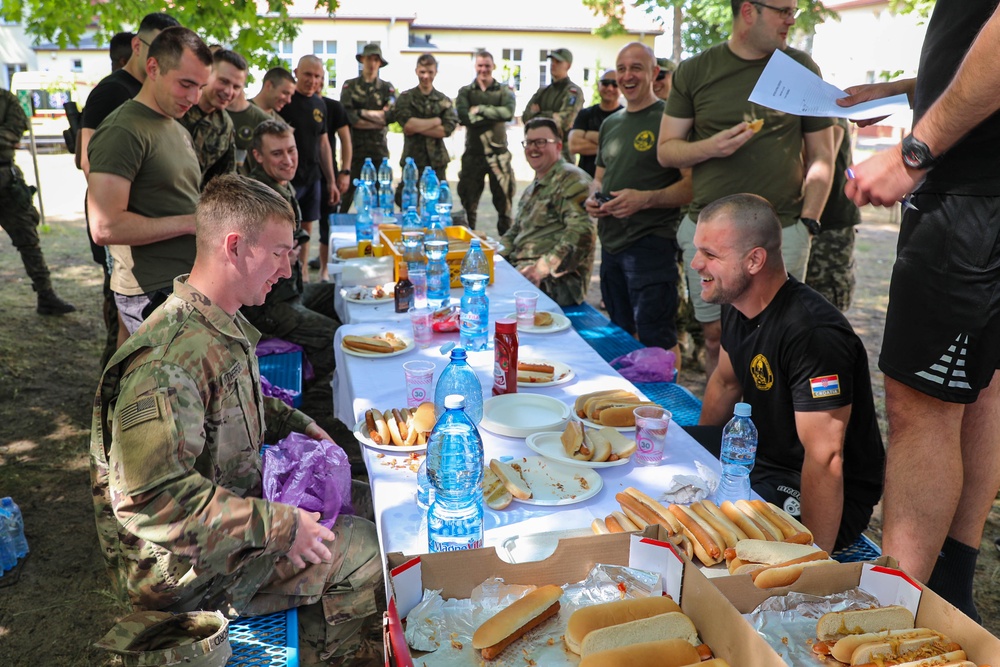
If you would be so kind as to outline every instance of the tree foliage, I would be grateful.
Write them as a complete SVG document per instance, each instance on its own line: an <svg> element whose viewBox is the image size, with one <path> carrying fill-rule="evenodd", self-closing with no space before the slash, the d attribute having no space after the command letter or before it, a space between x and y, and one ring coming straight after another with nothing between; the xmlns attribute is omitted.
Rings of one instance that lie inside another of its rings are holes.
<svg viewBox="0 0 1000 667"><path fill-rule="evenodd" d="M266 0L267 14L258 15L258 4L253 0L123 0L1 0L0 5L0 18L23 25L27 33L39 41L52 41L64 48L70 45L78 45L83 37L93 33L98 43L107 43L114 34L127 29L135 30L144 15L161 10L171 15L183 25L197 32L206 42L223 44L241 53L253 64L264 68L280 64L273 45L296 38L301 22L290 17L288 11L293 0ZM332 13L337 9L338 0L316 0L316 7Z"/></svg>
<svg viewBox="0 0 1000 667"><path fill-rule="evenodd" d="M928 18L935 4L936 0L889 0L890 10L902 14L916 13L919 17Z"/></svg>

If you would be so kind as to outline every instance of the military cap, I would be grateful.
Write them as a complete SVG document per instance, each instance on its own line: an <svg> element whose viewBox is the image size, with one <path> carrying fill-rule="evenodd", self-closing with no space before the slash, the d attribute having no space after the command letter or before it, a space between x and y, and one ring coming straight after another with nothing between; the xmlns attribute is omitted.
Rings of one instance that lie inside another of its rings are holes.
<svg viewBox="0 0 1000 667"><path fill-rule="evenodd" d="M145 611L134 613L124 618L103 638L96 645L121 656L125 667L146 667L184 664L191 667L223 667L232 655L227 619L220 612L200 611L176 614L160 611Z"/></svg>
<svg viewBox="0 0 1000 667"><path fill-rule="evenodd" d="M361 53L356 54L356 60L359 62L363 62L363 60L366 56L375 55L381 60L380 68L389 65L382 55L381 49L379 45L374 43L369 43L364 46Z"/></svg>
<svg viewBox="0 0 1000 667"><path fill-rule="evenodd" d="M572 64L573 56L570 50L563 48L559 48L549 52L547 58L553 58L567 63L568 64Z"/></svg>
<svg viewBox="0 0 1000 667"><path fill-rule="evenodd" d="M661 72L672 72L676 70L676 66L671 59L665 58L657 58L656 61L659 68Z"/></svg>

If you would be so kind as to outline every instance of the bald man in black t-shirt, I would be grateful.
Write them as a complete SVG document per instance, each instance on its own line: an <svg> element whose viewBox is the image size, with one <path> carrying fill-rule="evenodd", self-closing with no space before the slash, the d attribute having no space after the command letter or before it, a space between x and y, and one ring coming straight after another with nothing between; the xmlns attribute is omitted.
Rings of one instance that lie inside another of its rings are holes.
<svg viewBox="0 0 1000 667"><path fill-rule="evenodd" d="M817 545L830 552L851 545L867 526L873 508L881 496L884 452L875 412L865 347L844 316L823 297L788 274L781 256L781 224L773 206L757 195L743 194L722 198L702 209L694 234L696 253L691 265L701 276L701 293L705 302L723 305L721 359L707 386L700 424L722 426L731 418L736 401L750 403L759 435L756 464L751 474L752 490L800 518L813 533Z"/></svg>

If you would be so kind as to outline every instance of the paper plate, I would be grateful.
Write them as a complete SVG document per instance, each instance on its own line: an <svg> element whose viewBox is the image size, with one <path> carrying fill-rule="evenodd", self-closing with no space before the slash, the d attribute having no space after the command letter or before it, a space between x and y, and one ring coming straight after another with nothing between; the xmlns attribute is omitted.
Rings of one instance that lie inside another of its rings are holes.
<svg viewBox="0 0 1000 667"><path fill-rule="evenodd" d="M402 446L402 447L395 446L390 443L381 445L375 443L367 434L367 427L364 421L357 423L353 430L354 436L360 443L369 448L383 452L404 454L414 452L422 452L426 450L427 445Z"/></svg>
<svg viewBox="0 0 1000 667"><path fill-rule="evenodd" d="M524 393L516 393L491 397L484 402L483 416L480 426L493 433L518 438L524 438L536 432L560 430L571 416L569 406L557 399L545 395Z"/></svg>
<svg viewBox="0 0 1000 667"><path fill-rule="evenodd" d="M381 298L364 298L356 296L359 289L373 289L371 288L341 288L340 292L345 301L351 303L370 305L380 304L394 301L394 295L392 291L396 283L388 283L382 288L389 290L386 296Z"/></svg>
<svg viewBox="0 0 1000 667"><path fill-rule="evenodd" d="M519 361L525 363L551 365L554 369L554 380L547 382L524 382L518 381L518 386L523 387L546 387L561 384L567 382L575 377L574 371L567 365L561 362L545 360L531 360L525 359Z"/></svg>
<svg viewBox="0 0 1000 667"><path fill-rule="evenodd" d="M341 348L344 353L353 356L365 358L387 358L397 356L405 353L414 348L414 344L411 339L399 335L395 336L407 344L404 348L395 350L389 353L384 353L360 351L348 348L341 343ZM364 334L367 335L375 335L373 334Z"/></svg>
<svg viewBox="0 0 1000 667"><path fill-rule="evenodd" d="M566 455L560 438L563 432L541 432L532 434L526 438L526 443L529 448L544 457L562 464L588 468L602 468L617 467L629 463L628 458L604 462L583 461L570 458Z"/></svg>
<svg viewBox="0 0 1000 667"><path fill-rule="evenodd" d="M604 428L605 425L580 417L573 412L572 418L583 423L585 425L591 428L598 429ZM635 426L611 427L620 432L631 432L635 430Z"/></svg>
<svg viewBox="0 0 1000 667"><path fill-rule="evenodd" d="M543 327L517 325L518 333L545 334L559 332L569 328L571 325L569 318L561 314L552 312L553 321L551 325ZM510 313L504 317L516 320L516 313Z"/></svg>
<svg viewBox="0 0 1000 667"><path fill-rule="evenodd" d="M532 456L512 459L508 464L519 468L523 479L532 491L532 497L525 500L514 498L515 502L531 505L548 506L568 505L583 502L597 494L603 486L603 480L596 471L564 465L540 456Z"/></svg>

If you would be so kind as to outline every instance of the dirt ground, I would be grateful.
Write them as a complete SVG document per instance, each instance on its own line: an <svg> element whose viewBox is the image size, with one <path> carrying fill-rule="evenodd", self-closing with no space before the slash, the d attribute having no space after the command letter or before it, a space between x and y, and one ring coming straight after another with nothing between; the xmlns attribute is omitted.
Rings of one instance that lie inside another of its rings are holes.
<svg viewBox="0 0 1000 667"><path fill-rule="evenodd" d="M0 665L57 665L66 667L116 664L92 646L123 612L110 596L95 533L89 485L88 451L92 401L99 373L98 362L104 335L101 313L101 271L91 259L82 217L83 179L65 155L40 157L49 227L43 231L42 244L58 293L77 305L78 312L62 318L37 316L34 297L19 258L6 235L0 235L0 496L10 495L22 506L31 554L20 570L0 578ZM885 212L866 211L857 246L858 288L855 304L848 315L868 347L881 414L881 376L873 369L880 344L888 282L897 230ZM1000 534L1000 515L995 508L987 528L977 570L976 599L988 630L1000 634L1000 558L991 541ZM700 395L704 379L689 365L680 378ZM329 394L320 393L306 409L315 412L328 411ZM496 223L486 196L481 207L484 228ZM31 173L30 157L21 152L17 161ZM877 517L870 533L877 539L880 533Z"/></svg>

